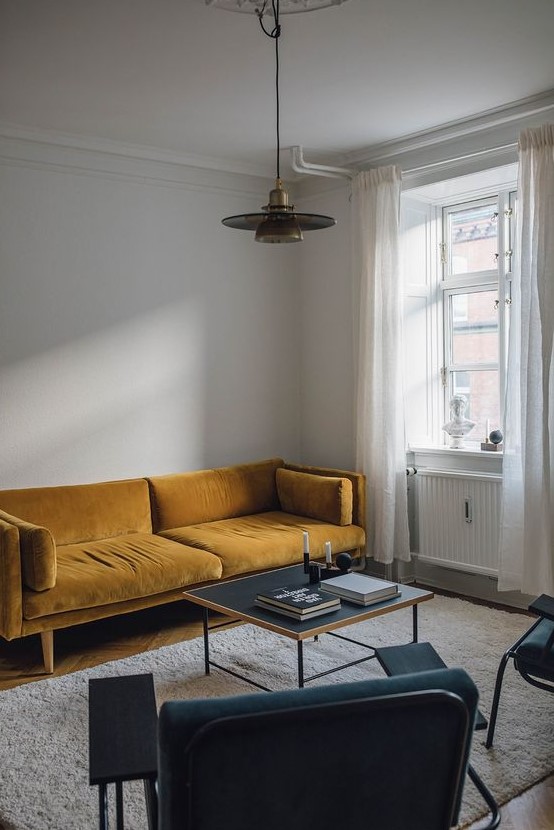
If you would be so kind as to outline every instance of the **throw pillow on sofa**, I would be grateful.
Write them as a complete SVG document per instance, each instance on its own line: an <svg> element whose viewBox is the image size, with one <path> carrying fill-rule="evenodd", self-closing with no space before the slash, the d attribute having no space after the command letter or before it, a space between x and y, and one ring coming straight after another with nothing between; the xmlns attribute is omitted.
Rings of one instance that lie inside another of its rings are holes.
<svg viewBox="0 0 554 830"><path fill-rule="evenodd" d="M279 468L276 472L276 480L278 496L283 511L301 516L305 516L337 525L344 526L352 523L352 514L353 494L351 481L346 478L332 477L300 472Z"/></svg>

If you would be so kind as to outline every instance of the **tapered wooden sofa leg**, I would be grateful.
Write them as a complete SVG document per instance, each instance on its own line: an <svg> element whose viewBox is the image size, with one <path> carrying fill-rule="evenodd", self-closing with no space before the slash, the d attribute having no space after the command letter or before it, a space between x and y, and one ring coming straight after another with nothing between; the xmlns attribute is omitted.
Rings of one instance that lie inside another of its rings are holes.
<svg viewBox="0 0 554 830"><path fill-rule="evenodd" d="M45 673L52 674L54 670L54 651L53 630L48 631L44 631L40 633Z"/></svg>

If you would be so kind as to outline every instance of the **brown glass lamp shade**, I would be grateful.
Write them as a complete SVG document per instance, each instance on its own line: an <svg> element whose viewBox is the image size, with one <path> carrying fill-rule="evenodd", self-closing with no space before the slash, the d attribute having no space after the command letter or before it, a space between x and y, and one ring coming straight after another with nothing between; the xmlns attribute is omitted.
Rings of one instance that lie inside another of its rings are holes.
<svg viewBox="0 0 554 830"><path fill-rule="evenodd" d="M255 231L255 241L270 243L290 243L303 240L303 231L329 228L337 223L334 218L322 215L299 213L295 212L294 205L290 205L288 199L288 193L283 186L281 179L277 177L274 189L270 192L269 203L261 209L265 212L231 216L223 219L222 223L228 227L236 229Z"/></svg>

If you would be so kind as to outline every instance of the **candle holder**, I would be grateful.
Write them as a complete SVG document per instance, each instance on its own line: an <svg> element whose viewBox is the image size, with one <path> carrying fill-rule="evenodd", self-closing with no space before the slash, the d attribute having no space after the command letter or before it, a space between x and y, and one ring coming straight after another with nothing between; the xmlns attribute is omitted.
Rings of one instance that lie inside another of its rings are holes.
<svg viewBox="0 0 554 830"><path fill-rule="evenodd" d="M352 558L350 554L345 552L337 555L335 564L323 563L309 561L308 565L309 583L315 584L330 578L351 572Z"/></svg>

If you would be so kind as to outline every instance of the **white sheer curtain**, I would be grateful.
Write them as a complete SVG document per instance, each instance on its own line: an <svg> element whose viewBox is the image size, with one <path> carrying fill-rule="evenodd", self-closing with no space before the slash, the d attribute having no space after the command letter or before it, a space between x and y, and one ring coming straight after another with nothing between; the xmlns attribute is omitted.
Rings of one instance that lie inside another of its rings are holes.
<svg viewBox="0 0 554 830"><path fill-rule="evenodd" d="M554 124L527 130L520 135L519 156L517 259L513 282L508 359L508 375L505 420L505 444L503 466L503 495L499 574L499 590L516 590L533 595L544 593L554 595L554 377L553 356L554 316Z"/></svg>
<svg viewBox="0 0 554 830"><path fill-rule="evenodd" d="M353 262L359 282L359 345L357 371L356 435L356 467L367 475L367 553L378 561L389 565L394 559L409 560L409 546L402 376L402 327L401 285L399 271L399 228L401 173L395 166L361 172L353 182Z"/></svg>

